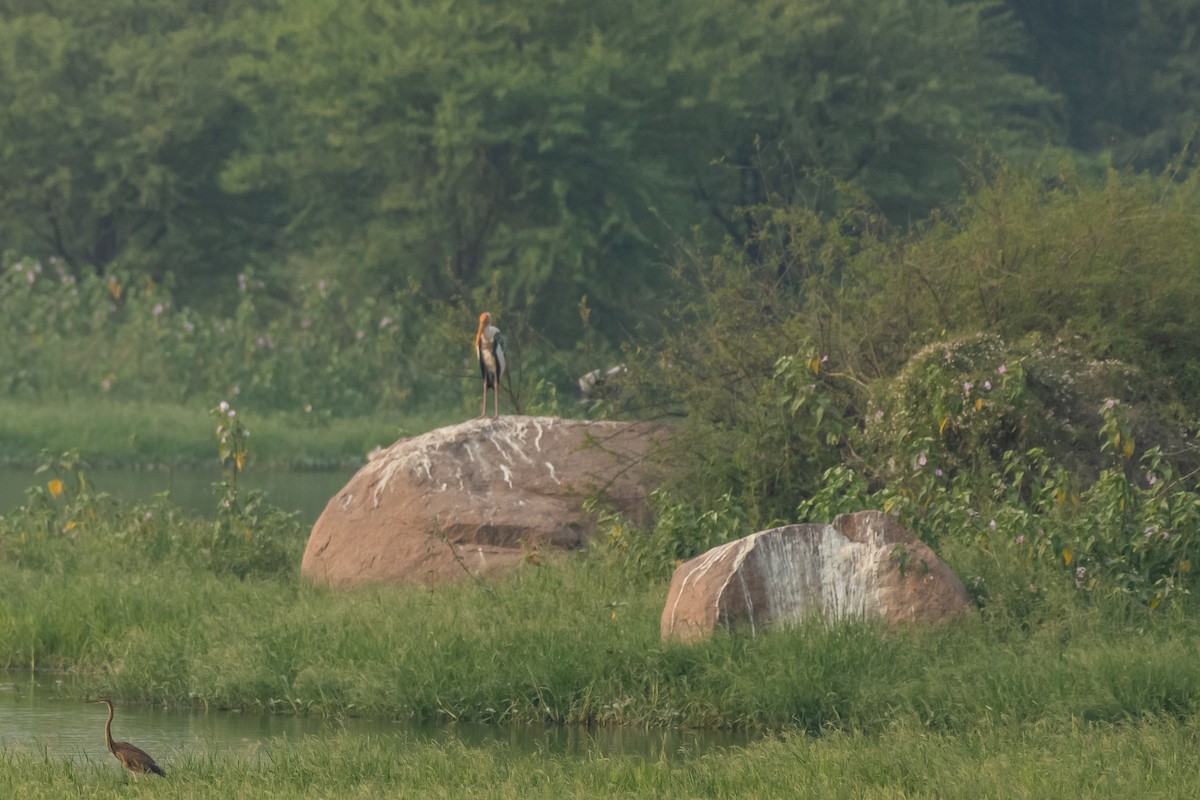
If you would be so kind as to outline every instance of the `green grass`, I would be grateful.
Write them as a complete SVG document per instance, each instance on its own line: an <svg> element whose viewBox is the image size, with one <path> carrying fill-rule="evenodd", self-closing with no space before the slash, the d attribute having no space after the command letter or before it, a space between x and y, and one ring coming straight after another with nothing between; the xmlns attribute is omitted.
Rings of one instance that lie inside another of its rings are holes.
<svg viewBox="0 0 1200 800"><path fill-rule="evenodd" d="M425 587L369 586L341 592L307 584L294 574L307 531L267 513L226 520L227 528L179 512L163 502L129 507L67 483L61 496L39 486L26 508L0 518L0 666L71 671L79 698L108 692L125 702L395 720L747 728L773 735L744 749L656 761L630 755L547 756L496 745L433 744L404 738L333 736L330 740L276 741L253 763L197 752L171 759L169 781L142 781L138 795L184 797L571 796L1052 797L1184 797L1198 775L1191 749L1200 725L1200 665L1192 645L1200 635L1195 602L1183 597L1154 611L1136 602L1074 591L1001 550L948 542L943 554L956 570L987 575L993 591L986 610L952 626L891 631L876 625L811 623L789 630L725 632L696 645L661 642L657 633L667 582L643 576L630 559L603 547L523 565L504 580ZM130 790L109 761L67 763L0 749L0 797L125 796ZM230 572L233 564L250 564L240 579Z"/></svg>
<svg viewBox="0 0 1200 800"><path fill-rule="evenodd" d="M215 462L216 442L208 408L155 403L138 404L77 400L45 405L0 398L0 460L12 464L39 464L43 450L55 455L76 449L84 460L94 464L135 465L156 463L194 464ZM252 409L241 409L243 421L252 431L250 447L252 462L262 467L328 467L361 463L372 448L389 445L400 437L416 434L451 421L431 418L345 418L315 419L307 415L276 412L260 415Z"/></svg>
<svg viewBox="0 0 1200 800"><path fill-rule="evenodd" d="M1198 731L1193 724L1157 718L1130 725L1020 726L988 722L962 733L935 732L909 719L874 736L836 732L822 737L789 735L715 753L648 760L635 754L548 758L544 753L517 752L503 743L474 748L459 743L435 744L404 737L338 735L269 743L255 762L193 752L166 763L168 779L141 778L136 788L125 783L114 761L66 763L40 756L0 750L0 795L31 800L66 797L277 798L473 797L522 798L606 797L711 798L775 797L880 799L885 798L1185 798L1193 796L1200 769L1193 748Z"/></svg>
<svg viewBox="0 0 1200 800"><path fill-rule="evenodd" d="M1061 726L1074 722L1121 722L1165 714L1188 720L1200 705L1200 664L1188 647L1200 634L1200 622L1182 609L1166 615L1129 611L1113 604L1064 608L1026 629L983 618L941 629L890 632L870 625L814 623L767 635L721 634L696 647L661 642L657 633L666 584L631 580L619 565L592 553L524 566L508 579L494 584L461 583L435 588L380 586L337 592L288 578L236 578L215 574L182 555L205 530L165 520L175 538L149 524L121 540L84 529L75 540L14 543L0 566L0 665L68 670L79 673L79 693L109 692L126 700L168 704L424 720L535 721L882 732L899 719L915 718L933 730L965 731L985 720ZM10 528L3 541L18 541L23 531Z"/></svg>

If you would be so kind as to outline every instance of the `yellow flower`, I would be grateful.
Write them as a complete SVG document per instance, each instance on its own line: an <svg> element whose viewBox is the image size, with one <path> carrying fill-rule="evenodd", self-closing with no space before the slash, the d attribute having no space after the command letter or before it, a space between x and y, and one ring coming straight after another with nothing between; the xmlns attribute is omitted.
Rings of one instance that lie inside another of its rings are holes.
<svg viewBox="0 0 1200 800"><path fill-rule="evenodd" d="M48 482L48 489L52 497L56 497L62 494L63 490L63 483L60 479L55 479Z"/></svg>

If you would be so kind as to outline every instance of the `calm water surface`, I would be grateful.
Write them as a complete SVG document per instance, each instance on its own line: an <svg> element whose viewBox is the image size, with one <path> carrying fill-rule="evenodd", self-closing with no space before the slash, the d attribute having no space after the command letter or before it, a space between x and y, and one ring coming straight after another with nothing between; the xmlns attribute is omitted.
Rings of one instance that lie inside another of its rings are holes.
<svg viewBox="0 0 1200 800"><path fill-rule="evenodd" d="M167 769L174 755L201 754L252 761L294 740L333 733L437 742L458 741L470 747L505 743L516 753L540 753L556 757L635 754L654 760L688 757L718 749L744 746L753 738L745 732L660 730L464 724L428 725L352 719L330 720L303 716L191 711L117 703L113 726L114 739L130 741L152 754ZM50 674L0 671L0 750L16 751L80 762L109 759L103 733L107 712L105 705L83 703L68 676L58 677Z"/></svg>

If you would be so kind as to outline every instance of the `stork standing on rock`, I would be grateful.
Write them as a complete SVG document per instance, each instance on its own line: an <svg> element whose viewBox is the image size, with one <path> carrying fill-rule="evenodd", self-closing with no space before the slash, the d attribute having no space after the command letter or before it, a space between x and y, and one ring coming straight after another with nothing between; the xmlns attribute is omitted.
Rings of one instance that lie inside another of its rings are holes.
<svg viewBox="0 0 1200 800"><path fill-rule="evenodd" d="M494 393L494 416L498 418L498 398L500 382L506 367L506 358L503 338L499 330L491 324L491 316L487 311L479 316L479 325L475 341L475 345L483 382L483 393L480 418L486 416L486 401L488 389L492 389Z"/></svg>

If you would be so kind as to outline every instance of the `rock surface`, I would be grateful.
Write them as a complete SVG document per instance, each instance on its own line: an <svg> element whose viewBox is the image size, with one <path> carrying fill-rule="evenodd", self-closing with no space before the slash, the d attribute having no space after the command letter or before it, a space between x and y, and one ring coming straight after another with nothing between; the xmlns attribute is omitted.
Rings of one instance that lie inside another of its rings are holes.
<svg viewBox="0 0 1200 800"><path fill-rule="evenodd" d="M363 582L439 582L491 572L518 564L534 548L577 548L594 532L595 520L581 507L586 498L599 494L618 512L639 524L647 521L646 495L658 481L647 455L668 429L649 423L600 422L524 416L476 419L400 441L374 455L329 503L314 525L301 563L301 573L310 580L342 586Z"/></svg>
<svg viewBox="0 0 1200 800"><path fill-rule="evenodd" d="M924 545L889 515L874 510L838 516L832 524L791 525L760 532L715 548L680 565L674 573L661 620L661 638L690 641L702 638L719 626L730 628L744 625L754 632L772 624L789 624L818 613L829 619L885 619L890 625L921 621L938 621L965 615L972 603L961 581Z"/></svg>

